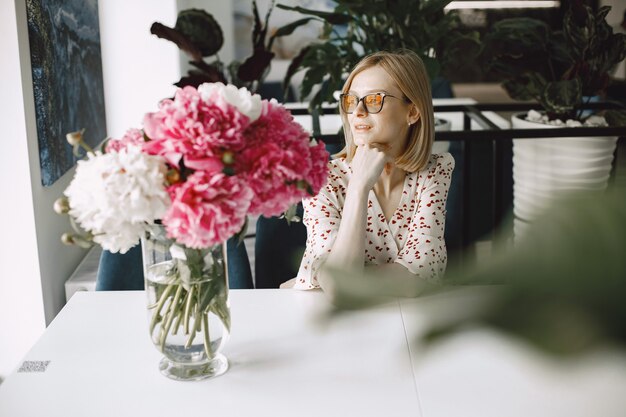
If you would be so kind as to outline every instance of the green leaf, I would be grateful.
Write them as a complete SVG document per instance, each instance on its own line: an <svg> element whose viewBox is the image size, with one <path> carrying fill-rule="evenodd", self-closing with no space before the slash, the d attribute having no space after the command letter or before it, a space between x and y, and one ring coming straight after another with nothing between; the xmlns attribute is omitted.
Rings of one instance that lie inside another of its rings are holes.
<svg viewBox="0 0 626 417"><path fill-rule="evenodd" d="M487 64L487 69L506 78L514 78L524 73L531 72L538 72L547 79L555 79L555 75L551 75L550 60L545 57L550 57L549 50L551 40L550 29L544 22L535 19L525 18L516 18L512 19L505 19L494 24L491 32L484 36L481 55Z"/></svg>
<svg viewBox="0 0 626 417"><path fill-rule="evenodd" d="M183 77L176 83L174 85L181 88L185 86L190 86L197 87L202 84L206 82L224 82L226 81L222 74L216 71L208 73L203 71L198 71L190 70L187 75Z"/></svg>
<svg viewBox="0 0 626 417"><path fill-rule="evenodd" d="M185 257L186 255L186 261L180 261L186 263L190 271L192 281L197 280L201 280L203 276L203 270L204 264L203 255L201 250L184 247Z"/></svg>
<svg viewBox="0 0 626 417"><path fill-rule="evenodd" d="M297 28L304 25L313 20L318 20L310 16L310 18L304 18L291 23L281 27L275 31L272 37L279 37L289 35L293 33Z"/></svg>
<svg viewBox="0 0 626 417"><path fill-rule="evenodd" d="M198 47L204 57L215 55L221 48L224 42L221 28L212 15L203 10L197 9L188 9L180 12L176 22L175 29L182 34Z"/></svg>
<svg viewBox="0 0 626 417"><path fill-rule="evenodd" d="M513 79L507 80L502 84L504 88L512 99L525 101L528 100L537 100L541 97L547 83L547 82L540 74L534 73L525 73Z"/></svg>
<svg viewBox="0 0 626 417"><path fill-rule="evenodd" d="M326 21L331 24L336 25L341 25L349 23L353 18L349 15L338 13L326 12L307 9L297 6L298 7L293 7L280 4L277 4L277 7L285 10L294 11L298 12L302 14L315 16L320 18Z"/></svg>
<svg viewBox="0 0 626 417"><path fill-rule="evenodd" d="M283 214L283 216L289 225L293 222L297 222L296 223L301 221L301 219L297 214L297 204L292 204Z"/></svg>
<svg viewBox="0 0 626 417"><path fill-rule="evenodd" d="M438 60L434 58L428 57L421 57L429 77L432 79L439 75L441 67L441 66Z"/></svg>
<svg viewBox="0 0 626 417"><path fill-rule="evenodd" d="M237 241L237 245L243 244L244 241L246 236L249 225L249 219L246 215L244 224L240 230L233 237L233 239Z"/></svg>
<svg viewBox="0 0 626 417"><path fill-rule="evenodd" d="M266 72L275 54L263 48L258 49L255 49L253 55L245 60L238 69L237 74L238 78L244 82L261 80Z"/></svg>
<svg viewBox="0 0 626 417"><path fill-rule="evenodd" d="M307 70L304 76L301 87L301 96L304 97L308 96L311 92L314 86L320 84L324 81L324 77L326 76L327 72L325 67L312 67Z"/></svg>
<svg viewBox="0 0 626 417"><path fill-rule="evenodd" d="M160 38L168 40L176 44L180 50L184 52L191 57L194 61L198 61L202 60L202 53L198 46L197 46L188 38L184 34L177 30L166 26L155 21L150 28L150 32Z"/></svg>
<svg viewBox="0 0 626 417"><path fill-rule="evenodd" d="M626 127L626 110L607 110L605 114L605 118L610 126L617 127Z"/></svg>
<svg viewBox="0 0 626 417"><path fill-rule="evenodd" d="M230 77L232 83L237 86L241 86L243 83L238 77L238 70L242 63L240 61L234 60L228 65L228 73Z"/></svg>
<svg viewBox="0 0 626 417"><path fill-rule="evenodd" d="M580 107L582 100L582 85L579 78L574 78L576 79L553 82L549 82L545 87L541 99L547 111L559 114L568 113L577 108Z"/></svg>
<svg viewBox="0 0 626 417"><path fill-rule="evenodd" d="M252 3L254 22L252 37L253 49L261 48L264 47L265 38L267 33L267 27L261 22L257 6L256 1L253 1ZM267 13L271 12L272 7L271 6Z"/></svg>
<svg viewBox="0 0 626 417"><path fill-rule="evenodd" d="M294 57L287 70L283 83L284 97L287 97L287 92L290 85L291 79L300 69L303 61L305 57L308 53L311 47L308 46L300 50L300 51L296 57Z"/></svg>
<svg viewBox="0 0 626 417"><path fill-rule="evenodd" d="M594 29L593 24L593 16L591 12L591 9L586 6L578 7L578 11L575 15L570 8L565 14L563 24L563 30L569 46L570 50L574 53L573 57L576 59L582 59L587 50L592 38Z"/></svg>

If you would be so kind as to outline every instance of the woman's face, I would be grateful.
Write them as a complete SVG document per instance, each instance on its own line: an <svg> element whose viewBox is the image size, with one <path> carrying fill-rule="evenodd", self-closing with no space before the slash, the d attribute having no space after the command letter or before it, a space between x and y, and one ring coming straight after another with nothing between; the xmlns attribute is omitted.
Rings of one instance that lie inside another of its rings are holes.
<svg viewBox="0 0 626 417"><path fill-rule="evenodd" d="M347 116L352 135L355 145L359 146L365 144L381 145L387 154L394 157L401 155L406 148L409 128L408 123L416 121L417 111L414 106L406 102L402 92L385 70L378 65L364 70L356 75L353 79L348 93L360 98L373 93L386 93L381 111L377 113L369 113L361 100L353 112Z"/></svg>

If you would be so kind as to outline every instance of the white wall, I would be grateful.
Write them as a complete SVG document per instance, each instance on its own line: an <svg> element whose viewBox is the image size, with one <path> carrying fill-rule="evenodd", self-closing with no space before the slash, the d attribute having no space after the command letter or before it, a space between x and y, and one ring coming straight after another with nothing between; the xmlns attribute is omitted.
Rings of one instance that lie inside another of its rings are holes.
<svg viewBox="0 0 626 417"><path fill-rule="evenodd" d="M0 27L0 79L3 95L0 105L0 124L3 128L3 149L0 153L0 175L2 179L0 217L3 221L2 236L0 240L0 263L2 270L0 281L0 378L6 377L18 364L21 359L65 303L64 284L85 254L85 250L61 245L60 235L71 228L67 220L53 213L52 205L69 183L74 170L67 173L52 186L44 188L41 184L36 127L35 121L25 2L21 0L1 0ZM151 35L148 28L155 21L174 23L176 14L175 0L154 2L147 0L129 2L118 0L99 0L99 6L108 135L120 136L128 127L139 127L144 113L156 109L159 100L172 95L175 88L171 84L180 78L178 51L175 45Z"/></svg>
<svg viewBox="0 0 626 417"><path fill-rule="evenodd" d="M100 31L105 93L105 104L108 135L112 137L120 137L130 127L140 128L144 113L157 109L158 102L162 99L173 96L176 87L171 85L180 79L178 48L171 42L158 38L150 33L152 23L157 22L172 27L176 20L176 0L161 0L157 1L145 0L99 0Z"/></svg>
<svg viewBox="0 0 626 417"><path fill-rule="evenodd" d="M0 48L3 58L0 63L0 75L3 97L0 101L0 126L2 126L3 148L0 154L0 175L2 179L0 217L3 221L0 243L0 263L2 270L0 281L0 377L6 376L17 364L20 359L45 328L46 323L44 314L43 293L40 276L41 266L39 260L34 203L45 204L45 199L41 198L41 181L39 175L32 177L30 167L33 159L28 155L36 145L36 136L31 135L35 128L28 115L32 108L25 109L25 101L32 101L32 90L23 90L20 60L20 43L23 37L26 24L22 1L17 1L18 11L13 0L0 0L2 12L0 16ZM38 181L40 186L30 187Z"/></svg>

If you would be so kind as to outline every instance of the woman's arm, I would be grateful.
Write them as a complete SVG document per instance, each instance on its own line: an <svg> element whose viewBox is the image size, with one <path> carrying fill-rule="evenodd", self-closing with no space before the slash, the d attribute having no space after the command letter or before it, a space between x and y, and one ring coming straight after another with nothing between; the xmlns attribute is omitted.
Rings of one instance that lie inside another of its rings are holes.
<svg viewBox="0 0 626 417"><path fill-rule="evenodd" d="M395 262L403 266L409 271L422 279L431 281L439 279L445 271L447 260L447 253L444 236L447 196L454 167L454 160L450 154L446 153L438 156L434 165L424 176L427 180L421 189L419 199L405 243Z"/></svg>
<svg viewBox="0 0 626 417"><path fill-rule="evenodd" d="M378 180L386 163L390 160L381 149L368 145L358 146L355 156L352 161L352 175L348 185L337 236L325 264L335 268L349 269L356 272L363 271L365 260L364 261L366 233L367 209L369 192ZM321 287L326 291L332 291L333 279L322 267L320 271L318 280Z"/></svg>
<svg viewBox="0 0 626 417"><path fill-rule="evenodd" d="M414 297L433 292L441 287L437 280L445 269L447 257L444 238L445 208L451 174L454 167L454 160L448 153L438 157L437 161L428 173L423 174L429 181L423 185L419 202L414 214L410 233L397 260L393 264L374 265L362 268L357 272L353 267L350 271L344 266L339 264L329 265L333 270L324 272L333 276L325 278L324 290L328 292L335 303L353 303L383 296L396 297Z"/></svg>
<svg viewBox="0 0 626 417"><path fill-rule="evenodd" d="M366 221L367 217L368 191L365 191L349 184L347 190L341 220L336 239L328 256L324 264L337 268L345 268L357 272L362 271L364 267L365 237ZM329 276L328 272L324 268L320 268L318 276L318 282L323 290L332 292L332 288L334 277Z"/></svg>

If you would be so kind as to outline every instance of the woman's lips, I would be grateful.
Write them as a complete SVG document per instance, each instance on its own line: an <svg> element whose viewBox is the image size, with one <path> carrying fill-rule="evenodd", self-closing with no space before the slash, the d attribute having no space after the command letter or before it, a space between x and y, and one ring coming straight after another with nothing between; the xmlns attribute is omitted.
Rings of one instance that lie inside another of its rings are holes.
<svg viewBox="0 0 626 417"><path fill-rule="evenodd" d="M363 132L368 131L372 128L371 127L370 125L362 124L358 124L354 125L354 130L357 132Z"/></svg>

